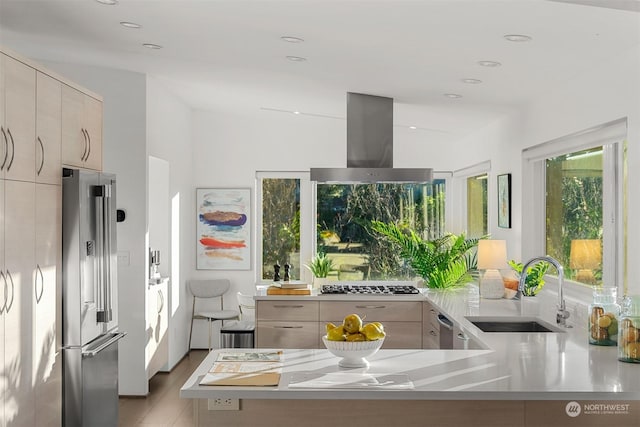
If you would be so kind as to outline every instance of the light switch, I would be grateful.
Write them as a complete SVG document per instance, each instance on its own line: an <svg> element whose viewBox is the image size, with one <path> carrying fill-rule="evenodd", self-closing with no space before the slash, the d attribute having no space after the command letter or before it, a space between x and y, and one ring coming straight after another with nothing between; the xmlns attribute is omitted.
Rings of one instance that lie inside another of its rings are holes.
<svg viewBox="0 0 640 427"><path fill-rule="evenodd" d="M118 251L117 256L118 265L123 266L129 266L130 264L130 252L128 251Z"/></svg>

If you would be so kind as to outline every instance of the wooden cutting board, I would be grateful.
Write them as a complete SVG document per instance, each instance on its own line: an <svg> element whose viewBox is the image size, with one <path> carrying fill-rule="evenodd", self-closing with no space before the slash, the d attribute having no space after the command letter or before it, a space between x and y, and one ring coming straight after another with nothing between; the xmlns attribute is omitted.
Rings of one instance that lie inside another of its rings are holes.
<svg viewBox="0 0 640 427"><path fill-rule="evenodd" d="M272 286L267 287L267 295L310 295L312 291L308 288L302 289L283 289L278 287Z"/></svg>

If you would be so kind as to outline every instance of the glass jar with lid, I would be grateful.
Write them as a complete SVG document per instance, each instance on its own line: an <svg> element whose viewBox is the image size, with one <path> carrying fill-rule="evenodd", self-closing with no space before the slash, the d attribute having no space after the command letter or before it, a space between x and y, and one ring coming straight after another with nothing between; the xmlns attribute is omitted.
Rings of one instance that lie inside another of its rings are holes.
<svg viewBox="0 0 640 427"><path fill-rule="evenodd" d="M622 313L620 319L620 330L618 348L618 360L626 362L640 363L640 296L626 296L622 306Z"/></svg>
<svg viewBox="0 0 640 427"><path fill-rule="evenodd" d="M617 289L613 287L594 287L593 294L593 301L589 306L589 344L605 346L613 346L617 345L618 339L618 319L620 315L620 305L616 302L617 294Z"/></svg>

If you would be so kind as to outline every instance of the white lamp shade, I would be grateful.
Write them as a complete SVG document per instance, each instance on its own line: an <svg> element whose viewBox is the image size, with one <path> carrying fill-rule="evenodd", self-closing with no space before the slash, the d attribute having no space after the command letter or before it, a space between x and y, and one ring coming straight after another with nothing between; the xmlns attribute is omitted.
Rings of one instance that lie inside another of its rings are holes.
<svg viewBox="0 0 640 427"><path fill-rule="evenodd" d="M478 243L478 261L477 265L478 269L483 270L495 269L498 270L508 268L507 260L506 241L504 240L497 240L481 239Z"/></svg>
<svg viewBox="0 0 640 427"><path fill-rule="evenodd" d="M571 241L570 260L570 267L573 269L591 269L589 270L597 269L600 265L602 258L602 249L600 239L577 239Z"/></svg>

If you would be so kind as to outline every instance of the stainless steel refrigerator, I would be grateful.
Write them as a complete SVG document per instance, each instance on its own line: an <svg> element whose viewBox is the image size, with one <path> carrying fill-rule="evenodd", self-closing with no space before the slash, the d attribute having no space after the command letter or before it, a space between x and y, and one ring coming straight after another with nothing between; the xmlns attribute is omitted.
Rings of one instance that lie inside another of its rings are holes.
<svg viewBox="0 0 640 427"><path fill-rule="evenodd" d="M118 426L118 341L126 335L118 330L117 311L116 183L115 175L64 168L63 173L63 333L63 425L68 427L91 426Z"/></svg>

